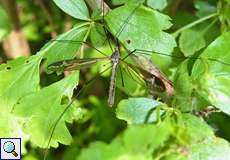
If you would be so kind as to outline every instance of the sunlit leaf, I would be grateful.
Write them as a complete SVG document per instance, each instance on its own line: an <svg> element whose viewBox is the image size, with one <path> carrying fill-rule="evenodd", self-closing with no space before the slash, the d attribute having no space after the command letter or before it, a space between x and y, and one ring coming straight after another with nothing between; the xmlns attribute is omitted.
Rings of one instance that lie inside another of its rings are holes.
<svg viewBox="0 0 230 160"><path fill-rule="evenodd" d="M206 43L204 38L204 34L203 36L202 32L197 31L190 29L186 29L188 30L183 31L181 34L179 41L179 46L181 50L184 54L185 56L189 56L193 55L196 51L198 51L204 47L205 47Z"/></svg>
<svg viewBox="0 0 230 160"><path fill-rule="evenodd" d="M130 99L123 100L118 104L117 113L117 117L120 119L127 121L128 124L143 124L147 122L155 122L157 119L157 114L156 107L162 105L159 101L154 100L146 98L128 98Z"/></svg>
<svg viewBox="0 0 230 160"><path fill-rule="evenodd" d="M23 156L23 160L40 160L34 156L35 155L30 154L28 156L27 154L24 158Z"/></svg>
<svg viewBox="0 0 230 160"><path fill-rule="evenodd" d="M182 111L185 112L192 111L192 94L193 86L191 78L189 75L188 66L188 61L185 61L179 66L176 73L174 77L174 86L177 94L175 96L175 103L177 107L178 108Z"/></svg>
<svg viewBox="0 0 230 160"><path fill-rule="evenodd" d="M110 144L106 144L101 142L92 143L89 147L83 150L82 151L80 155L77 159L80 160L88 160L92 159L92 158L96 160L107 159L118 159L123 160L121 159L132 160L152 160L152 155L151 153L159 146L163 144L168 139L172 129L169 124L171 123L165 122L159 126L151 125L135 126L131 126L125 131L123 135L120 136L113 140Z"/></svg>
<svg viewBox="0 0 230 160"><path fill-rule="evenodd" d="M230 70L230 66L226 63L230 64L230 46L228 43L230 40L230 32L227 32L222 35L209 45L207 49L200 56L204 59L202 60L197 60L193 70L193 78L196 85L196 90L200 95L206 99L213 105L220 109L224 112L228 114L230 114L230 87L229 89L230 84L230 80L229 76ZM211 58L211 60L216 59L218 59L218 62L214 61L210 61ZM206 59L209 58L209 61Z"/></svg>
<svg viewBox="0 0 230 160"><path fill-rule="evenodd" d="M112 3L115 5L120 5L126 3L142 3L146 0L112 0Z"/></svg>
<svg viewBox="0 0 230 160"><path fill-rule="evenodd" d="M168 29L171 25L170 21L170 17L167 16L149 8L145 7L141 5L128 4L117 8L108 13L105 18L107 24L109 28L113 35L119 39L125 46L128 50L132 51L135 49L139 49L153 51L167 54L171 53L173 49L176 45L174 38L169 34L162 31Z"/></svg>
<svg viewBox="0 0 230 160"><path fill-rule="evenodd" d="M107 39L105 31L102 26L97 24L93 24L92 28L90 32L90 36L91 42L94 47L105 45L107 41Z"/></svg>
<svg viewBox="0 0 230 160"><path fill-rule="evenodd" d="M85 0L54 0L54 1L58 7L62 9L65 12L71 16L78 19L85 20L90 20L89 16L88 9L84 1Z"/></svg>
<svg viewBox="0 0 230 160"><path fill-rule="evenodd" d="M170 121L166 120L159 125L148 125L132 126L124 133L123 137L123 141L124 145L130 152L138 154L139 152L139 154L143 152L149 153L159 147L164 144L164 140L165 142L169 137L172 132L172 127Z"/></svg>
<svg viewBox="0 0 230 160"><path fill-rule="evenodd" d="M0 129L0 137L19 137L23 138L23 145L28 138L22 131L21 127L23 126L21 119L12 114L13 107L17 102L22 97L37 91L39 88L39 65L41 60L41 56L32 56L29 58L20 58L10 61L6 64L2 64L0 67L0 107L1 111L0 116L1 117L0 126L5 126ZM25 152L25 148L23 146L23 152Z"/></svg>
<svg viewBox="0 0 230 160"><path fill-rule="evenodd" d="M153 8L153 9L157 9L162 10L167 6L167 0L147 0L147 5Z"/></svg>
<svg viewBox="0 0 230 160"><path fill-rule="evenodd" d="M209 2L203 1L196 1L195 3L195 7L198 11L197 10L196 15L199 17L203 17L216 12L217 10L217 9L213 4L212 6Z"/></svg>
<svg viewBox="0 0 230 160"><path fill-rule="evenodd" d="M69 103L64 101L71 98L74 88L78 82L78 70L64 79L44 88L37 92L29 95L21 99L17 105L15 105L13 112L17 115L26 119L27 120L24 125L24 132L30 135L30 139L32 143L40 147L44 148L48 147L48 143L54 126L62 112L63 112ZM65 122L72 122L73 118L77 118L73 115L77 112L76 108L72 108L67 110L64 116L62 117L57 125L52 137L50 144L50 146L57 147L59 142L63 144L70 144L71 140L71 136L66 126Z"/></svg>
<svg viewBox="0 0 230 160"><path fill-rule="evenodd" d="M54 40L52 40L45 45L39 53L40 55L41 53L46 60L46 62L45 69L47 66L48 65L61 60L71 59L74 58L83 44L82 42L87 38L89 29L90 29L89 23L81 23L69 31L61 35Z"/></svg>
<svg viewBox="0 0 230 160"><path fill-rule="evenodd" d="M216 138L211 140L207 138L207 140L200 143L194 144L191 148L191 152L190 156L192 160L215 160L230 159L230 150L229 143L226 141L220 138Z"/></svg>
<svg viewBox="0 0 230 160"><path fill-rule="evenodd" d="M203 121L199 118L193 115L189 114L182 114L180 117L180 118L177 125L181 127L183 130L184 128L189 139L190 143L197 143L205 139L205 138L209 139L213 139L214 137L214 133L211 127L204 121Z"/></svg>

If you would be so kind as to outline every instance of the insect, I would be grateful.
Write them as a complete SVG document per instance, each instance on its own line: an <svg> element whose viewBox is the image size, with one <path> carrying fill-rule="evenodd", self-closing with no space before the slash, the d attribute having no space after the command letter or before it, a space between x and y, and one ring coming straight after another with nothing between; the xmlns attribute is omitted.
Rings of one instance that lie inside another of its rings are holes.
<svg viewBox="0 0 230 160"><path fill-rule="evenodd" d="M99 61L103 60L110 59L110 60L112 64L112 71L110 83L109 92L108 104L111 108L113 106L114 102L115 91L116 75L119 62L120 56L120 50L118 46L115 49L115 50L110 57L99 58L83 59L68 60L64 61L57 62L48 66L48 69L54 71L60 70L60 68L66 70L70 71L71 70L75 70L89 67Z"/></svg>
<svg viewBox="0 0 230 160"><path fill-rule="evenodd" d="M119 62L127 66L143 78L149 88L156 88L155 86L159 87L163 91L165 90L169 95L173 95L174 91L172 84L157 67L154 66L150 60L140 56L141 55L145 55L150 56L154 54L160 54L161 56L165 56L170 57L171 55L166 54L157 52L153 50L141 49L138 47L131 50L130 48L126 47L128 43L128 45L133 45L133 40L129 37L124 38L123 34L127 28L127 24L130 28L132 17L135 13L142 5L135 5L128 16L124 16L123 25L118 25L120 29L119 28L116 34L112 34L114 38L116 42L121 42L122 44L126 43L125 49L130 52L123 58L120 57L119 47L116 43L116 49L110 57L101 58L85 59L75 59L59 61L48 66L49 70L70 70L79 69L90 66L95 63L102 60L109 59L112 61L112 72L110 84L108 103L111 107L114 102L115 92L114 88L115 88L117 69L119 66ZM71 106L72 102L66 107L63 113L59 117L53 126L52 129L51 135L49 139L48 146L50 142L56 126L58 122L61 118L66 110ZM84 41L75 41L70 39L68 40L58 40L57 38L56 42L83 44L88 43ZM135 64L137 65L129 64L124 60L130 55L134 61L138 63ZM221 64L225 65L229 65L229 64L221 61L214 58L205 58L209 61L214 61ZM182 56L173 56L173 58L181 59L182 60L186 58ZM194 60L198 60L198 59L202 60L202 58L196 57L186 57ZM102 28L104 29L104 33L106 36L108 31L107 28ZM108 37L105 39L109 39ZM125 41L122 40L125 39Z"/></svg>
<svg viewBox="0 0 230 160"><path fill-rule="evenodd" d="M120 31L114 36L116 47L114 52L113 50L113 54L109 57L99 58L76 59L69 59L61 61L59 61L49 65L47 69L55 71L72 70L79 69L91 66L91 65L96 63L96 62L108 59L112 61L112 72L111 76L108 102L109 106L112 106L114 102L115 92L115 87L117 71L121 63L130 69L126 72L128 73L131 72L136 73L135 75L140 78L140 77L144 79L144 80L147 84L147 86L151 87L150 89L156 88L160 90L161 91L165 91L170 95L171 93L172 95L174 90L171 81L169 81L163 73L154 66L152 64L149 60L145 60L146 64L150 66L150 71L144 67L140 65L141 66L136 66L132 64L128 64L125 60L127 58L131 55L134 56L134 60L139 61L137 56L136 58L134 54L135 50L130 52L123 58L120 57L120 48L119 43L117 37L118 39L120 34L121 36L122 31L125 27L126 23L125 22L122 26L121 24ZM50 129L50 134L47 143L47 147L45 148L49 148L50 143L56 127L58 123L61 119L64 114L72 104L73 100L67 105L67 106L60 116L57 119ZM89 46L88 42L68 40L54 40L50 42L81 44L85 44ZM132 11L132 13L126 19L130 19L132 15L139 7L139 5L137 5ZM94 47L91 48L93 48L99 52L103 54L103 53ZM105 29L105 34L109 31ZM47 154L48 153L45 153L45 158ZM106 39L110 39L107 36ZM131 40L129 40L130 44ZM152 87L155 86L157 87Z"/></svg>
<svg viewBox="0 0 230 160"><path fill-rule="evenodd" d="M154 68L155 72L157 72L156 76L153 74L135 65L130 64L124 61L128 56L127 56L122 59L121 60L120 53L120 48L118 42L117 45L114 52L113 52L111 56L107 57L99 58L94 58L78 59L66 60L57 62L52 64L48 66L48 69L54 71L60 71L65 70L69 71L82 69L83 68L87 68L96 63L100 61L106 60L110 60L112 64L111 69L111 74L109 92L108 104L111 108L114 104L114 101L116 84L116 80L117 70L120 63L121 63L126 66L129 70L129 72L133 71L136 72L136 76L141 76L147 84L148 85L153 87L154 83L159 83L157 84L161 91L168 90L168 94L171 95L173 94L173 89L171 81L167 80L167 79L162 72L161 72L156 68ZM131 54L133 53L129 53L129 55ZM150 63L149 60L148 63ZM132 77L131 73L130 74Z"/></svg>
<svg viewBox="0 0 230 160"><path fill-rule="evenodd" d="M119 63L122 63L135 72L140 72L135 74L142 78L143 78L150 89L152 86L156 86L150 90L154 90L154 88L158 88L161 92L165 91L169 94L167 95L172 95L174 94L174 90L172 84L161 71L148 60L142 58L142 60L141 60L136 56L133 53L137 52L139 50L134 50L130 52L126 49L129 53L128 54L125 58L121 59L120 56L120 49L119 38L122 34L121 35L122 31L126 28L127 23L122 24L120 28L117 33L113 37L112 35L108 36L109 31L104 25L103 28L104 34L106 35L105 41L109 41L108 42L112 51L113 52L111 56L107 56L103 58L99 58L77 59L59 61L49 65L47 69L54 71L73 70L77 70L79 69L88 67L97 62L100 61L108 59L112 62L112 71L110 81L108 104L109 106L113 106L114 102L116 78L118 66ZM107 54L103 53L93 46L87 42L68 40L51 40L53 41L60 42L75 43L82 44L86 44L88 45L99 52L104 55L106 55ZM124 59L128 58L130 55L133 56L133 60L137 62L138 66L132 65L125 62L124 63ZM132 11L130 15L126 18L125 22L131 18L135 11L139 8L141 4L139 4L134 6ZM114 40L116 45L115 50L114 52L111 45L110 37ZM104 13L102 13L103 15L102 21L104 24ZM131 43L131 40L127 40L127 43ZM145 66L143 67L142 63L145 63ZM102 12L104 12L104 9L102 9Z"/></svg>

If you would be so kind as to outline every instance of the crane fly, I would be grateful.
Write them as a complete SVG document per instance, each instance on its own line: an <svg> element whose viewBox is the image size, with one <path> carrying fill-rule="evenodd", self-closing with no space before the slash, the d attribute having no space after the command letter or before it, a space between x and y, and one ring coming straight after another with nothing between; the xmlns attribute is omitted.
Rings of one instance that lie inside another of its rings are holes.
<svg viewBox="0 0 230 160"><path fill-rule="evenodd" d="M128 56L132 55L132 57L136 62L140 62L140 54L150 56L156 54L167 57L172 58L183 60L187 58L189 59L198 60L198 59L202 60L206 60L218 63L225 65L230 66L230 64L221 60L216 59L211 57L192 57L176 56L178 55L172 56L167 54L161 53L157 53L156 51L143 49L139 48L140 49L128 50L127 47L122 43L132 44L132 39L127 38L125 42L119 39L122 34L124 29L125 29L127 24L130 25L129 21L132 19L132 16L138 8L140 6L136 6L130 13L124 21L117 33L113 34L103 25L104 33L107 36L108 32L112 34L113 39L116 39L116 42L120 42L123 47L128 51L128 55L121 59L120 47L117 43L116 46L115 51L112 51L112 55L101 58L96 58L74 59L70 59L59 61L49 65L48 69L53 71L74 70L78 70L83 68L87 68L100 61L110 60L112 64L112 71L110 79L110 85L109 92L108 105L111 106L114 104L115 91L117 70L118 70L120 64L127 66L132 71L139 77L143 80L149 89L152 90L159 87L159 90L164 91L170 96L174 94L174 89L171 81L167 79L167 78L158 68L154 66L150 60L145 60L147 66L143 66L142 67L143 63L138 63L134 65L126 62L125 60ZM67 110L73 104L73 99L67 106L63 112L58 118L54 125L53 125L51 129L52 131L48 142L47 149L49 146L55 129L58 123L64 114ZM75 41L70 39L65 40L61 39L57 39L52 41L67 43L88 44L88 42L82 41ZM101 53L100 51L91 45L89 46ZM110 43L108 37L106 36L106 40ZM104 12L102 21L104 24ZM137 37L141 39L143 37ZM129 72L129 70L126 71ZM137 54L134 53L139 53Z"/></svg>
<svg viewBox="0 0 230 160"><path fill-rule="evenodd" d="M48 66L48 69L54 71L63 70L67 71L78 70L83 68L87 68L96 63L100 61L107 60L109 59L111 61L112 65L112 70L110 82L109 93L108 104L111 108L113 106L114 102L115 91L116 75L120 57L120 51L118 45L115 49L115 50L110 57L96 58L81 59L67 60L57 62Z"/></svg>
<svg viewBox="0 0 230 160"><path fill-rule="evenodd" d="M169 94L167 95L172 95L174 92L171 81L167 80L167 79L161 71L156 68L155 67L156 70L151 73L145 70L138 66L128 63L124 61L127 57L133 53L134 52L131 52L126 56L123 58L120 57L120 47L118 43L115 49L115 50L110 57L94 58L78 59L74 59L59 61L52 64L48 66L48 69L52 71L60 71L69 70L69 71L82 69L83 68L87 68L96 63L100 61L106 60L110 60L112 64L112 71L110 79L109 96L108 100L108 104L111 108L112 107L114 103L115 94L116 82L117 69L118 69L120 63L121 63L128 67L135 73L136 73L137 77L141 76L146 83L150 90L151 88L152 90L152 86L157 86L158 90L165 91ZM57 120L51 129L51 133L49 139L48 144L46 148L48 149L53 135L56 127L58 123L61 119L64 114L72 104L74 101L73 99L67 106L60 116L59 116ZM44 157L45 160L47 155L48 150L46 150ZM78 96L82 90L84 88L82 88L77 95ZM105 54L97 49L96 50L105 55ZM109 69L107 68L102 72L102 73ZM83 43L85 42L81 42L79 43ZM129 72L128 73L131 75ZM158 74L153 74L156 73Z"/></svg>
<svg viewBox="0 0 230 160"><path fill-rule="evenodd" d="M121 34L125 28L127 24L125 22L124 24L120 26L120 28L116 34L111 36L113 40L114 38L116 45L115 51L112 49L110 40L108 36L111 33L108 28L106 28L103 24L103 30L106 37L104 42L103 45L107 40L112 51L112 54L109 58L108 56L103 58L80 59L68 60L60 61L53 64L49 65L48 69L51 70L55 71L62 70L74 70L82 68L86 68L99 61L107 59L111 59L110 60L112 64L112 71L110 81L109 93L108 104L109 106L113 106L114 103L115 89L116 78L118 65L121 62L125 63L121 58L120 57L120 49L119 38ZM171 81L169 81L166 77L157 67L152 65L150 61L146 60L145 62L152 66L151 71L147 70L144 69L146 68L142 68L142 65L137 66L131 65L126 63L126 64L127 65L134 70L134 72L140 72L145 82L150 86L157 86L161 91L165 91L169 94L167 95L172 95L174 94L174 90ZM135 6L131 12L131 14L127 17L125 21L127 22L141 5L141 3L137 3L139 4ZM104 21L104 4L102 0L102 23L106 23ZM129 53L124 59L136 52L138 50L134 50ZM90 46L104 55L106 55L91 45ZM88 42L80 42L82 45L82 43L89 44ZM138 58L134 58L134 59L138 61ZM68 42L68 39L63 41ZM155 82L159 84L155 85L154 84ZM134 68L138 68L139 69L134 69ZM77 41L73 41L71 42L75 42ZM60 40L55 40L58 41ZM139 75L138 73L136 74Z"/></svg>
<svg viewBox="0 0 230 160"><path fill-rule="evenodd" d="M153 85L154 81L151 80L154 75L146 71L135 65L130 64L124 61L132 52L122 59L121 58L119 45L117 45L114 51L111 56L103 57L99 58L95 58L75 59L65 60L56 62L48 66L48 69L52 71L66 71L79 70L83 68L87 68L96 63L100 61L109 60L110 60L112 64L111 69L111 73L109 90L108 94L109 96L108 100L108 104L111 108L114 104L116 83L116 79L117 71L119 64L121 63L131 69L135 72L136 72L136 75L141 76L147 84ZM158 74L159 75L155 76L155 82L158 82L159 86L159 87L163 92L166 88L170 88L164 86L166 80L168 84L172 85L172 83L168 80L167 80L163 74L163 73L158 70ZM169 93L172 94L173 90ZM163 83L160 82L163 81Z"/></svg>

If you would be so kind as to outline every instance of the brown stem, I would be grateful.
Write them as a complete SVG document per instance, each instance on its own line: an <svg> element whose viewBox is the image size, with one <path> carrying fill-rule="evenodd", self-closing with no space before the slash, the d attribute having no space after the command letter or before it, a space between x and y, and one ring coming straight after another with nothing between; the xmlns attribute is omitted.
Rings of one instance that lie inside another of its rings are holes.
<svg viewBox="0 0 230 160"><path fill-rule="evenodd" d="M55 30L55 27L54 22L52 16L50 12L50 10L45 1L44 3L44 0L36 0L38 4L39 5L46 16L48 22L51 27L52 27L53 31L52 33L51 31L51 35L53 38L57 36L57 34Z"/></svg>
<svg viewBox="0 0 230 160"><path fill-rule="evenodd" d="M102 9L102 5L103 7L104 5L104 12L107 13L110 9L108 5L103 1L105 0L86 0L87 4L89 5L92 10L98 9ZM103 5L102 4L103 2Z"/></svg>
<svg viewBox="0 0 230 160"><path fill-rule="evenodd" d="M17 30L18 29L20 29L20 24L17 7L16 2L15 0L0 0L1 3L7 12L12 24L13 24L13 28Z"/></svg>
<svg viewBox="0 0 230 160"><path fill-rule="evenodd" d="M65 17L64 27L64 31L67 31L71 29L73 24L72 25L71 17L67 15Z"/></svg>
<svg viewBox="0 0 230 160"><path fill-rule="evenodd" d="M3 48L7 57L10 58L14 58L22 56L29 56L30 54L30 50L29 45L22 31L21 31L19 15L16 2L15 0L1 0L0 2L2 3L5 8L10 19L13 27L13 29L9 35L5 40L3 43Z"/></svg>
<svg viewBox="0 0 230 160"><path fill-rule="evenodd" d="M171 9L170 8L171 15L175 15L177 10L180 5L182 1L180 0L175 0L177 1L173 2Z"/></svg>

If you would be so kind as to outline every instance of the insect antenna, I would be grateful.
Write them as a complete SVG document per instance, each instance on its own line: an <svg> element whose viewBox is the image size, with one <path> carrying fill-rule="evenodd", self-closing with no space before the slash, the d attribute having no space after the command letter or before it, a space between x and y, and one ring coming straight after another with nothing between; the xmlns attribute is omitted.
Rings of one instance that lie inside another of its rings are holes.
<svg viewBox="0 0 230 160"><path fill-rule="evenodd" d="M170 55L162 53L157 53L153 51L144 50L138 49L136 49L132 52L135 53L133 52L144 54L142 55L147 55L149 56L153 54L161 55L174 58L181 59L188 59L195 60L200 59L200 60L204 59L208 59L206 60L217 62L224 65L229 66L230 66L230 64L226 62L213 58L207 57L198 57L186 56L188 57L174 55Z"/></svg>
<svg viewBox="0 0 230 160"><path fill-rule="evenodd" d="M104 2L105 4L104 0L101 0L102 15L103 30L104 30L106 37L105 41L103 42L103 46L105 43L107 39L109 45L112 52L114 52L113 48L111 44L111 42L108 36L109 33L104 24L105 24L104 15L105 17L105 6Z"/></svg>
<svg viewBox="0 0 230 160"><path fill-rule="evenodd" d="M66 40L52 39L53 40L49 40L48 43L51 42L57 42L68 43L83 44L84 44L91 48L95 50L101 54L107 57L107 55L103 52L95 47L90 43L85 41L80 41L70 40Z"/></svg>
<svg viewBox="0 0 230 160"><path fill-rule="evenodd" d="M135 12L141 5L143 3L139 3L132 11L129 16L125 19L125 21L118 31L114 36L117 38L119 38L119 37L125 28L128 23L132 17L132 16Z"/></svg>
<svg viewBox="0 0 230 160"><path fill-rule="evenodd" d="M120 65L118 65L120 72L121 79L122 83L122 87L125 87L123 75L122 70Z"/></svg>

